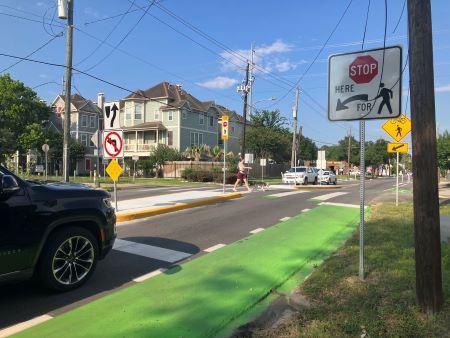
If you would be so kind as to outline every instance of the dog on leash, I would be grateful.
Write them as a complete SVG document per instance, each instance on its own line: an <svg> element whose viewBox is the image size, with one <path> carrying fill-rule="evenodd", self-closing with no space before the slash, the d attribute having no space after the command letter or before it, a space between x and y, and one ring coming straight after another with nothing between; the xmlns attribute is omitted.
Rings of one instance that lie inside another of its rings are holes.
<svg viewBox="0 0 450 338"><path fill-rule="evenodd" d="M269 189L269 184L265 182L258 182L257 184L256 182L253 188L254 190L265 191Z"/></svg>

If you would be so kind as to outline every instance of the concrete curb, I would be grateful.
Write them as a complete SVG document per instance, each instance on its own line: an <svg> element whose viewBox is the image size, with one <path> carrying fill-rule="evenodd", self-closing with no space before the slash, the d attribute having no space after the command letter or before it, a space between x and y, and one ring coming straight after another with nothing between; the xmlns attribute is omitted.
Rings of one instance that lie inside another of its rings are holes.
<svg viewBox="0 0 450 338"><path fill-rule="evenodd" d="M212 204L229 200L242 197L242 193L230 193L225 195L207 198L197 200L192 202L180 203L176 203L175 205L156 207L149 209L139 210L131 212L118 213L116 216L117 222L121 222L130 221L138 219L150 217L158 215L191 208Z"/></svg>

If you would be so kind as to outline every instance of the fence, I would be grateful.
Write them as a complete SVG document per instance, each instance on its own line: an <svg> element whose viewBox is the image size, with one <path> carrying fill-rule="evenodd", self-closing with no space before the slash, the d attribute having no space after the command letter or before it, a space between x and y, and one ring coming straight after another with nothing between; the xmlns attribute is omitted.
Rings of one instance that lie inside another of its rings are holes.
<svg viewBox="0 0 450 338"><path fill-rule="evenodd" d="M192 161L175 161L171 162L166 162L164 165L164 178L180 178L183 172L187 168L191 168L195 170L210 170L214 167L221 168L218 170L222 170L223 162L214 162ZM280 164L276 163L268 164L264 168L264 177L270 177L281 178L281 173L284 172L290 168L290 164ZM248 166L252 167L249 173L251 177L260 179L262 175L262 169L258 160L258 163L249 164ZM237 168L235 170L237 173Z"/></svg>

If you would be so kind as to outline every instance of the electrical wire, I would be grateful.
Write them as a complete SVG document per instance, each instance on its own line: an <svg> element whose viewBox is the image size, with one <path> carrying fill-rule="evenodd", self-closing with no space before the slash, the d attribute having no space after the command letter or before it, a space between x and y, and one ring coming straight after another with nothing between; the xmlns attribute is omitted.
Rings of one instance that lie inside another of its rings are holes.
<svg viewBox="0 0 450 338"><path fill-rule="evenodd" d="M111 52L104 56L102 59L92 66L86 69L85 70L85 71L89 71L96 67L112 55L115 51L128 37L136 28L150 9L154 4L156 0L153 0L151 5L147 7L147 8L138 20L132 27L122 38L115 46L111 51Z"/></svg>
<svg viewBox="0 0 450 338"><path fill-rule="evenodd" d="M404 0L403 5L401 12L401 13L398 20L396 25L392 33L394 34L396 31L403 16L404 11L406 3L406 0Z"/></svg>
<svg viewBox="0 0 450 338"><path fill-rule="evenodd" d="M133 0L127 11L123 15L122 13L120 18L113 27L104 39L93 49L91 53L90 53L80 61L79 61L73 66L77 66L83 63L98 51L110 37L113 33L119 26L122 22L126 15L130 13L130 11L133 6L135 2L135 0Z"/></svg>
<svg viewBox="0 0 450 338"><path fill-rule="evenodd" d="M57 38L60 37L61 37L65 34L62 32L60 32L42 45L27 55L26 56L25 58L27 58L33 55L45 47ZM3 73L19 64L20 63L24 61L25 60L18 60L18 61L7 67L1 70L0 69L0 74Z"/></svg>

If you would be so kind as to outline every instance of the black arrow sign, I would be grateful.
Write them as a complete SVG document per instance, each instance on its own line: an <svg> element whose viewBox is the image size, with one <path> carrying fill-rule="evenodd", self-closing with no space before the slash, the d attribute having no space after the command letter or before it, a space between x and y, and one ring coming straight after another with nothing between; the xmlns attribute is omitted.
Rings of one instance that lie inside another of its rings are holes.
<svg viewBox="0 0 450 338"><path fill-rule="evenodd" d="M337 111L347 109L349 108L345 105L353 101L359 100L362 101L368 101L368 95L366 94L360 94L348 98L342 102L341 102L339 98L337 103L336 110Z"/></svg>
<svg viewBox="0 0 450 338"><path fill-rule="evenodd" d="M111 110L113 113L113 115L111 119L110 125L111 129L114 125L114 121L116 117L117 114L116 113L119 108L117 107L115 103L114 103L111 109Z"/></svg>
<svg viewBox="0 0 450 338"><path fill-rule="evenodd" d="M401 145L396 146L391 149L394 151L395 151L403 147L404 147L405 144L401 144Z"/></svg>

